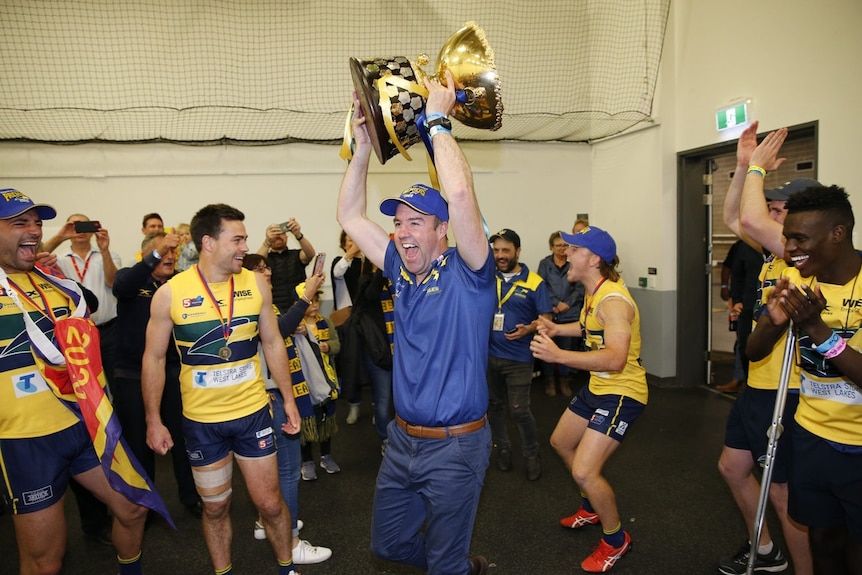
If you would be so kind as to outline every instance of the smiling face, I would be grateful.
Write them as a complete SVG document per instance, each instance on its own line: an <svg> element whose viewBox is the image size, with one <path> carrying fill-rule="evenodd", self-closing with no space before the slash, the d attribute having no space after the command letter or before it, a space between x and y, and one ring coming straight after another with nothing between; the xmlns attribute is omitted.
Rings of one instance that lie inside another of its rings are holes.
<svg viewBox="0 0 862 575"><path fill-rule="evenodd" d="M218 237L204 236L204 246L208 248L209 257L220 270L226 273L238 273L242 270L243 257L249 250L247 243L247 235L243 221L222 219Z"/></svg>
<svg viewBox="0 0 862 575"><path fill-rule="evenodd" d="M493 243L493 253L497 269L503 273L509 273L517 269L519 262L520 248L516 249L513 243L501 238L496 238Z"/></svg>
<svg viewBox="0 0 862 575"><path fill-rule="evenodd" d="M430 270L432 263L445 251L445 240L448 222L439 222L435 228L436 216L422 214L402 203L397 207L394 222L395 227L394 240L396 248L406 268L421 280Z"/></svg>
<svg viewBox="0 0 862 575"><path fill-rule="evenodd" d="M0 266L7 273L22 273L32 270L36 261L37 247L42 238L42 221L34 207L15 217L6 219L0 219Z"/></svg>
<svg viewBox="0 0 862 575"><path fill-rule="evenodd" d="M814 211L806 211L789 214L784 221L783 233L785 238L785 259L798 269L803 278L818 275L837 257L838 238L836 234L841 234L844 226L836 226L826 213Z"/></svg>

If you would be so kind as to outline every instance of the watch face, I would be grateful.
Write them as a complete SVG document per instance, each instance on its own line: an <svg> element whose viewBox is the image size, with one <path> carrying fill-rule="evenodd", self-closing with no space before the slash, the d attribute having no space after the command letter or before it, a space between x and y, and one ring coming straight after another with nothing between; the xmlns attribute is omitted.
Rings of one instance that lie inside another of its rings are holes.
<svg viewBox="0 0 862 575"><path fill-rule="evenodd" d="M430 129L435 126L440 126L448 130L452 130L452 124L449 118L443 117L437 117L426 123L426 128Z"/></svg>

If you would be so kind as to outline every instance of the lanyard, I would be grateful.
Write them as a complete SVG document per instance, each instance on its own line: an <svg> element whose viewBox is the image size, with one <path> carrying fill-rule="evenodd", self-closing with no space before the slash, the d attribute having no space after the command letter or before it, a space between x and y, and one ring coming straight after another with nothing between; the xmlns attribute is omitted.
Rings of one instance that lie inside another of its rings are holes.
<svg viewBox="0 0 862 575"><path fill-rule="evenodd" d="M75 254L71 253L67 255L72 258L72 262L76 273L79 279L79 281L83 283L88 270L90 264L90 260L93 254L92 250L86 258L83 273L80 270L78 266L76 261Z"/></svg>
<svg viewBox="0 0 862 575"><path fill-rule="evenodd" d="M234 309L234 279L232 274L229 281L229 287L230 301L228 307L228 317L226 323L223 317L218 304L207 282L201 272L198 266L194 266L200 280L204 287L209 298L219 317L220 324L222 325L223 336L225 340L225 344L228 346L230 334L230 326L232 321Z"/></svg>
<svg viewBox="0 0 862 575"><path fill-rule="evenodd" d="M497 291L498 307L498 311L502 311L502 307L512 295L516 288L516 281L513 276L512 286L506 294L506 295L501 298L502 286L502 279L498 274L497 279Z"/></svg>

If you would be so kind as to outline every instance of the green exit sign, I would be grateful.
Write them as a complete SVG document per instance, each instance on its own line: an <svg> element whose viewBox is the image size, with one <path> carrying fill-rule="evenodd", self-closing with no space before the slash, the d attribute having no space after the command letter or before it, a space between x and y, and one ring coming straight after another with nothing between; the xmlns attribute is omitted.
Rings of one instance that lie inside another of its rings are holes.
<svg viewBox="0 0 862 575"><path fill-rule="evenodd" d="M716 113L716 125L718 132L748 123L748 107L746 101L735 105L720 109Z"/></svg>

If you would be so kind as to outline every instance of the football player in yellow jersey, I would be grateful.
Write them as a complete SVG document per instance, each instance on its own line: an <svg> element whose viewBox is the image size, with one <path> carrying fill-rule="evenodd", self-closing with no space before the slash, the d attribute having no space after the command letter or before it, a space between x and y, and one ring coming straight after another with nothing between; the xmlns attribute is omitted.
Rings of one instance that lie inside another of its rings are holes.
<svg viewBox="0 0 862 575"><path fill-rule="evenodd" d="M602 474L603 466L620 444L630 426L644 410L648 397L646 374L640 363L641 338L639 310L616 269L619 262L614 241L608 233L594 226L587 226L574 235L560 233L567 245L567 258L570 264L567 280L583 282L586 294L579 323L556 324L540 316L538 332L529 347L537 359L591 372L590 382L573 399L561 417L551 437L551 443L581 489L582 505L576 513L559 521L565 528L576 528L601 523L604 536L594 551L580 566L587 572L607 572L631 547L631 537L622 527L612 487ZM558 335L579 337L583 330L586 351L561 350L552 340Z"/></svg>
<svg viewBox="0 0 862 575"><path fill-rule="evenodd" d="M10 503L20 558L20 574L60 573L65 550L66 534L64 507L64 495L71 476L107 504L114 516L112 539L117 552L121 575L141 573L141 550L146 509L132 503L111 487L100 463L84 422L52 392L35 363L24 318L25 311L34 321L33 327L52 337L55 321L70 315L70 300L50 279L33 271L37 260L37 247L42 238L42 221L56 217L56 210L51 206L36 204L19 190L0 189L0 263L4 286L0 291L0 308L3 318L0 334L0 454L0 491ZM11 570L7 558L3 563Z"/></svg>
<svg viewBox="0 0 862 575"><path fill-rule="evenodd" d="M782 184L776 189L764 190L764 171L775 171L785 159L776 157L788 132L783 128L767 136L758 147L756 121L742 133L737 145L737 167L725 198L724 221L728 228L752 247L763 252L765 261L761 274L761 286L754 314L755 323L762 314L762 305L784 267L784 247L782 228L787 213L786 204L789 197L813 185L820 185L815 180L797 178ZM759 498L760 484L753 472L756 461L764 462L768 440L766 432L771 424L783 356L784 340L774 344L772 353L760 361L752 361L749 370L748 387L737 397L727 421L724 445L718 463L718 468L745 520L749 540L732 556L719 562L719 572L725 575L745 574L751 547L750 542ZM807 530L789 519L787 511L790 444L794 413L799 400L799 374L798 369L792 374L783 417L786 431L780 438L773 467L769 496L781 524L785 540L796 575L811 575L812 569ZM764 521L759 539L755 570L784 571L789 564L773 541L768 526Z"/></svg>
<svg viewBox="0 0 862 575"><path fill-rule="evenodd" d="M190 232L200 255L199 264L175 276L153 296L142 369L142 384L147 416L147 443L156 453L165 454L174 444L161 419L159 410L165 379L165 352L173 332L182 361L181 384L184 407L184 432L187 451L195 482L203 503L203 531L216 575L232 574L231 550L232 528L229 514L233 463L235 458L279 562L279 575L293 575L291 518L280 492L271 414L263 382L257 348L259 339L271 376L283 394L287 421L282 430L291 435L300 431L300 419L294 399L286 351L272 306L271 291L263 276L242 268L243 256L249 251L243 213L222 203L203 207L192 219Z"/></svg>
<svg viewBox="0 0 862 575"><path fill-rule="evenodd" d="M784 223L785 257L793 266L776 284L774 295L767 304L768 316L758 323L747 347L752 360L767 355L790 322L798 329L797 351L802 373L799 404L795 418L789 484L789 514L795 520L808 527L814 570L818 574L862 574L862 386L862 281L862 256L854 249L852 241L854 217L848 197L842 187L811 187L791 197L787 202L788 214Z"/></svg>

